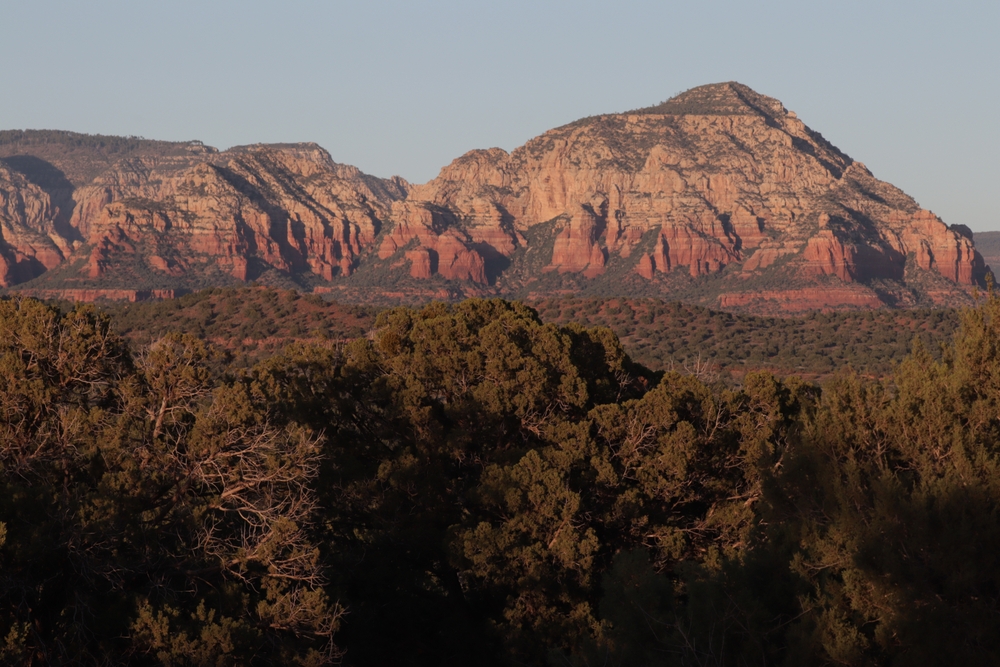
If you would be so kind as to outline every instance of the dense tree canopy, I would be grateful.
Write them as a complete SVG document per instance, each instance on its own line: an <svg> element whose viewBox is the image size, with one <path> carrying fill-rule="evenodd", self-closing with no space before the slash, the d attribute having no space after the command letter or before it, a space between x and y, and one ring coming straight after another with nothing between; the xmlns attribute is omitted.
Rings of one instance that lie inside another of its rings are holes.
<svg viewBox="0 0 1000 667"><path fill-rule="evenodd" d="M0 553L2 607L5 641L0 654L8 664L102 664L150 659L166 664L249 664L261 660L319 662L330 653L340 609L326 600L318 550L307 534L315 509L314 481L320 456L318 440L301 427L272 425L246 401L245 388L211 376L210 351L196 339L168 335L142 355L133 357L103 318L84 308L64 316L34 301L0 302L0 463L3 467L0 512L5 537Z"/></svg>
<svg viewBox="0 0 1000 667"><path fill-rule="evenodd" d="M939 356L917 347L888 380L875 381L845 371L824 387L749 372L738 387L708 384L691 374L652 372L632 362L610 329L545 324L531 307L496 299L383 311L368 335L349 342L296 343L246 369L203 340L174 333L134 350L117 335L109 318L85 307L65 314L32 300L0 301L0 662L17 665L110 664L192 665L317 664L743 665L992 663L1000 659L1000 420L1000 298L963 313L959 335Z"/></svg>
<svg viewBox="0 0 1000 667"><path fill-rule="evenodd" d="M633 360L655 369L672 369L739 380L749 371L766 370L779 375L794 374L821 382L846 365L873 377L886 377L909 352L915 338L919 338L936 357L941 343L949 342L958 327L958 309L813 312L803 316L771 317L716 311L703 307L658 299L622 298L579 298L559 296L532 302L543 322L611 328ZM289 290L255 287L205 289L168 300L143 302L104 302L98 306L113 317L116 329L134 345L146 345L168 333L188 333L226 348L233 354L233 364L248 367L291 343L325 338L343 340L366 336L382 307L349 305Z"/></svg>

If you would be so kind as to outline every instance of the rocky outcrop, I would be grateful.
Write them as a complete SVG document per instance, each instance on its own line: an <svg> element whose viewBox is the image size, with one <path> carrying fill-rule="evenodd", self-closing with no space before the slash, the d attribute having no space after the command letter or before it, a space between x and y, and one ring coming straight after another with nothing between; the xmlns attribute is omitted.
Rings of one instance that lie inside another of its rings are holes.
<svg viewBox="0 0 1000 667"><path fill-rule="evenodd" d="M891 300L878 294L908 294L933 289L938 298L964 298L969 287L983 283L987 270L968 233L943 221L830 144L777 101L734 82L698 87L654 107L587 118L544 133L509 153L498 148L472 151L450 163L429 183L413 187L400 179L380 180L338 163L315 144L245 146L221 152L202 145L54 133L0 133L0 286L33 280L31 287L168 288L246 281L274 271L310 283L426 294L522 294L549 291L641 294L716 302L733 308L785 302L823 307L871 307Z"/></svg>
<svg viewBox="0 0 1000 667"><path fill-rule="evenodd" d="M188 276L198 283L207 274L227 274L238 280L248 280L268 268L287 273L311 273L326 280L350 275L385 224L391 204L405 197L408 186L402 179L383 180L368 176L355 168L333 162L324 150L313 144L241 147L221 153L198 145L181 152L154 142L140 142L139 148L96 174L95 178L72 191L73 210L66 217L70 234L59 235L54 224L60 212L54 211L44 191L12 171L0 169L0 200L19 215L3 216L4 245L0 249L0 283L9 284L24 281L60 264L73 253L86 259L77 278L62 276L62 280L125 280L120 267L145 267L144 281Z"/></svg>
<svg viewBox="0 0 1000 667"><path fill-rule="evenodd" d="M606 199L596 212L589 204L581 206L555 238L551 262L548 268L557 270L561 273L572 272L582 272L587 278L592 278L604 272L606 263L605 250L597 243L605 227Z"/></svg>
<svg viewBox="0 0 1000 667"><path fill-rule="evenodd" d="M976 252L972 239L957 231L949 228L937 217L926 211L919 211L909 219L902 235L901 249L911 249L915 251L917 264L924 270L936 272L952 281L962 284L973 284L984 269L984 263L981 256Z"/></svg>
<svg viewBox="0 0 1000 667"><path fill-rule="evenodd" d="M843 240L837 238L831 230L823 229L817 235L810 238L802 255L803 266L802 270L805 275L834 275L846 282L852 282L856 279L857 263L857 256L856 247L852 244L845 244Z"/></svg>
<svg viewBox="0 0 1000 667"><path fill-rule="evenodd" d="M630 263L635 276L655 284L659 277L681 271L694 278L722 273L737 281L780 270L782 281L803 284L832 275L847 285L881 279L904 281L908 259L922 270L936 273L962 287L982 283L986 269L971 242L897 189L876 179L865 167L836 149L778 102L733 82L696 88L658 106L627 113L588 118L548 132L508 154L499 149L473 151L451 163L430 183L413 188L405 206L434 210L437 222L421 226L436 236L454 229L475 229L484 246L497 255L509 257L531 230L555 220L548 270L597 280L615 263Z"/></svg>
<svg viewBox="0 0 1000 667"><path fill-rule="evenodd" d="M485 260L474 247L476 243L468 232L451 226L453 222L446 214L425 205L398 202L392 206L392 216L395 222L391 232L385 236L380 245L378 255L382 259L389 259L402 249L406 260L411 262L410 275L416 278L429 278L437 273L446 279L467 281L486 285Z"/></svg>
<svg viewBox="0 0 1000 667"><path fill-rule="evenodd" d="M56 232L54 221L58 211L53 206L49 197L42 189L28 181L21 175L5 167L0 162L0 286L4 287L30 279L61 264L70 248L68 241Z"/></svg>

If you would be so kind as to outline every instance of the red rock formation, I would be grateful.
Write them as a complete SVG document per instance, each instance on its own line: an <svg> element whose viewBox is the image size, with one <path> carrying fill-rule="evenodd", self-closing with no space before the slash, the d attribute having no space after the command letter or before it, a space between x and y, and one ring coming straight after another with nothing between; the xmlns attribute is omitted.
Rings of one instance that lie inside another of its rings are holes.
<svg viewBox="0 0 1000 667"><path fill-rule="evenodd" d="M982 259L975 250L972 240L951 229L932 213L924 210L919 210L909 218L901 236L903 249L915 251L918 265L925 270L932 270L955 282L962 284L972 284L985 267Z"/></svg>
<svg viewBox="0 0 1000 667"><path fill-rule="evenodd" d="M854 278L853 272L856 266L855 247L849 244L845 244L835 236L831 230L822 230L815 236L809 239L803 255L803 274L808 275L835 275L845 282L853 282Z"/></svg>
<svg viewBox="0 0 1000 667"><path fill-rule="evenodd" d="M714 293L742 294L744 284L785 284L792 303L829 290L831 276L845 286L888 280L880 289L910 290L906 277L927 271L952 281L955 295L983 279L985 268L971 241L827 142L776 101L737 83L695 88L655 107L588 118L551 130L509 153L498 148L472 151L450 163L431 182L411 188L400 179L381 180L334 162L326 152L312 144L240 147L220 153L201 145L127 140L95 142L77 134L62 148L50 141L16 143L18 166L26 175L39 159L73 182L41 187L10 166L11 143L0 147L0 285L29 280L71 258L76 274L61 270L58 280L131 285L136 277L168 286L189 283L252 279L265 270L314 275L327 281L346 281L363 262L372 262L374 272L406 264L412 279L442 278L463 283L471 293L533 291L533 284L576 290L624 278L651 295L692 285L710 275ZM846 290L844 305L872 302L870 293ZM816 297L819 307L834 297Z"/></svg>
<svg viewBox="0 0 1000 667"><path fill-rule="evenodd" d="M700 233L697 227L689 226L675 226L665 231L661 237L669 253L667 266L687 266L691 276L705 275L717 272L738 257L734 251L722 243L715 237Z"/></svg>
<svg viewBox="0 0 1000 667"><path fill-rule="evenodd" d="M488 234L477 235L475 230L470 231L449 227L450 220L444 218L429 205L409 202L398 202L392 206L392 217L395 221L393 229L384 238L379 248L378 257L387 260L400 250L415 245L427 258L419 257L412 250L406 252L406 259L411 260L411 276L421 278L428 278L436 273L447 279L468 281L482 285L487 284L484 257L474 248L477 241L481 243ZM503 239L501 231L492 236L490 246L513 250L513 242L510 238Z"/></svg>
<svg viewBox="0 0 1000 667"><path fill-rule="evenodd" d="M654 268L658 271L665 273L671 270L671 260L667 245L662 234L657 234L654 249L651 258ZM675 255L675 259L678 259Z"/></svg>
<svg viewBox="0 0 1000 667"><path fill-rule="evenodd" d="M475 225L484 241L505 256L536 226L555 219L569 220L556 228L549 270L600 277L611 260L627 258L651 232L653 247L631 260L637 274L647 278L683 267L694 277L716 273L730 265L742 265L735 275L744 277L770 270L779 262L794 269L788 278L805 282L830 274L847 283L878 278L902 280L907 254L915 252L919 266L965 286L981 281L985 270L970 241L948 228L899 190L874 178L862 164L853 161L812 131L777 101L730 82L694 89L658 106L633 112L585 119L547 132L509 154L499 149L472 151L444 168L436 179L411 191L406 210L418 205L438 211L438 234L450 226Z"/></svg>
<svg viewBox="0 0 1000 667"><path fill-rule="evenodd" d="M639 262L636 266L636 272L642 277L648 280L653 278L655 271L655 265L654 261L650 255L643 254L640 258Z"/></svg>
<svg viewBox="0 0 1000 667"><path fill-rule="evenodd" d="M438 272L447 279L460 280L465 280L475 283L486 284L485 262L478 252L467 247L465 241L456 233L447 233L437 237L435 241L435 250L438 256Z"/></svg>
<svg viewBox="0 0 1000 667"><path fill-rule="evenodd" d="M589 279L603 273L606 263L603 249L596 243L603 230L604 222L590 206L581 206L556 237L549 269L557 269L560 273L575 272L583 272Z"/></svg>
<svg viewBox="0 0 1000 667"><path fill-rule="evenodd" d="M403 197L406 185L401 180L386 182L364 176L356 168L335 164L323 150L313 145L271 147L259 146L236 149L220 154L188 156L165 162L141 158L117 165L74 193L78 203L71 222L91 248L85 276L96 278L105 276L124 254L147 253L145 262L155 270L178 277L193 269L204 272L206 266L218 268L246 281L254 261L284 272L309 271L327 280L351 273L361 253L372 245L393 200Z"/></svg>
<svg viewBox="0 0 1000 667"><path fill-rule="evenodd" d="M70 249L69 242L56 232L54 220L58 212L54 208L48 195L39 187L29 182L21 175L0 164L0 286L6 287L12 284L30 279L61 264Z"/></svg>
<svg viewBox="0 0 1000 667"><path fill-rule="evenodd" d="M405 256L410 262L410 275L415 278L419 278L426 279L431 277L434 273L431 251L423 246L406 252Z"/></svg>

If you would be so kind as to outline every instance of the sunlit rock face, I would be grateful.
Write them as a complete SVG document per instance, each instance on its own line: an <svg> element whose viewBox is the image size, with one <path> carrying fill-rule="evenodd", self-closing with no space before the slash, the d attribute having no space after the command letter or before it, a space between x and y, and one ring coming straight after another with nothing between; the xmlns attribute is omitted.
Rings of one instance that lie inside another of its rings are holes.
<svg viewBox="0 0 1000 667"><path fill-rule="evenodd" d="M779 263L802 280L830 275L845 283L903 279L908 255L920 267L962 286L981 282L986 270L970 239L950 228L900 190L875 178L869 171L823 139L778 102L735 82L698 87L652 108L584 119L542 134L509 154L499 149L473 151L454 161L429 183L413 188L398 216L399 237L383 242L383 254L409 240L429 247L435 234L450 234L460 226L468 249L483 244L499 256L510 256L533 226L557 219L549 270L599 277L612 257L633 258L636 274L647 280L676 271L704 277L734 267L746 279Z"/></svg>
<svg viewBox="0 0 1000 667"><path fill-rule="evenodd" d="M256 145L219 152L194 141L185 144L55 133L0 133L0 284L7 286L51 274L61 287L153 288L174 286L178 279L251 281L264 270L348 285L358 270L369 267L368 281L445 281L468 286L472 293L511 293L552 277L580 288L606 281L610 288L671 298L680 285L710 284L715 304L735 306L760 301L745 294L757 291L779 299L782 290L796 290L789 302L804 304L825 289L822 307L831 307L831 295L842 294L844 307L908 304L925 292L947 300L984 281L987 270L969 235L949 226L892 185L883 182L809 128L779 102L734 82L698 87L651 108L583 119L547 132L510 153L497 148L472 151L455 160L427 184L412 186L399 178L379 179L337 162L315 144ZM144 285L101 285L94 281L121 280L123 266L144 277Z"/></svg>
<svg viewBox="0 0 1000 667"><path fill-rule="evenodd" d="M240 280L251 278L249 266L256 265L290 273L307 272L326 280L352 274L362 253L373 245L393 202L404 198L408 185L401 179L384 180L365 175L353 167L335 163L326 151L313 144L248 146L220 153L199 144L182 145L142 141L125 156L89 171L77 167L82 158L45 144L38 151L52 160L25 161L26 155L9 153L39 148L28 140L20 146L0 145L0 180L4 237L0 252L6 284L22 281L60 264L72 254L86 258L79 275L91 279L103 278L109 269L125 261L145 266L152 275L179 276L209 268ZM55 209L44 189L29 181L47 166L58 173L61 166L79 177L72 190L70 212ZM6 163L22 165L27 177L5 167ZM54 223L60 214L67 219L64 231Z"/></svg>

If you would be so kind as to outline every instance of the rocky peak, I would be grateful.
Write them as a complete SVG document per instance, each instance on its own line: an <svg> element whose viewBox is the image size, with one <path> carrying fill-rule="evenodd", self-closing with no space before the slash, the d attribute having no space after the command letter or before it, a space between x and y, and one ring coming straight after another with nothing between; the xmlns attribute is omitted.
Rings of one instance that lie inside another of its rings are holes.
<svg viewBox="0 0 1000 667"><path fill-rule="evenodd" d="M479 256L486 267L483 277L504 272L490 267L514 266L515 281L499 279L504 289L530 289L541 277L528 278L516 268L521 253L532 254L525 241L543 227L551 230L551 253L543 269L574 289L622 290L622 267L633 266L632 275L649 282L627 288L632 292L677 293L679 272L694 278L716 274L733 293L776 282L800 286L795 303L802 304L801 295L828 291L823 307L842 294L845 306L886 301L868 286L879 280L879 292L892 302L911 302L905 276L929 272L954 284L970 285L980 282L986 269L967 238L951 229L901 191L881 181L802 122L780 102L733 81L694 88L656 106L625 113L589 117L549 131L510 153L497 149L471 151L444 168L436 179L412 189L405 203L393 209L394 233L384 241L379 254L388 260L404 248L432 248L447 235L449 247ZM831 279L850 286L845 290L811 287ZM750 301L730 295L724 302L732 304Z"/></svg>
<svg viewBox="0 0 1000 667"><path fill-rule="evenodd" d="M699 86L681 93L657 105L637 110L629 113L667 115L739 116L764 115L769 117L782 116L789 114L782 103L776 99L760 94L743 84L736 82L726 82Z"/></svg>
<svg viewBox="0 0 1000 667"><path fill-rule="evenodd" d="M396 292L521 295L559 292L661 296L763 310L929 304L966 298L969 286L982 283L986 269L965 229L947 224L826 141L777 101L734 81L697 87L649 108L585 118L548 131L510 152L497 148L471 151L449 163L432 181L413 187L401 178L380 179L338 162L316 143L254 144L219 152L196 142L177 143L54 132L0 131L0 284L31 280L31 288L106 289L169 289L255 278L270 271L309 284L332 282L345 289L389 288Z"/></svg>

